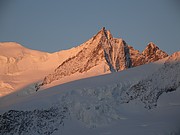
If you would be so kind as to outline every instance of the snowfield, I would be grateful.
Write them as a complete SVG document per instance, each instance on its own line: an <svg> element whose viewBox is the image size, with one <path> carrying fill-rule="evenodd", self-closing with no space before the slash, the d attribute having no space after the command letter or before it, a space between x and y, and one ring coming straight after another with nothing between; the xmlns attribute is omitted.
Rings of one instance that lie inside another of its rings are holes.
<svg viewBox="0 0 180 135"><path fill-rule="evenodd" d="M22 89L32 89L32 85L42 80L43 80L44 76L50 74L56 67L57 69L58 65L65 61L67 59L74 56L75 55L83 48L83 45L69 49L70 50L62 50L58 52L52 53L42 52L26 48L19 44L15 42L0 42L0 93L0 97L2 97L9 94Z"/></svg>
<svg viewBox="0 0 180 135"><path fill-rule="evenodd" d="M127 135L180 135L180 116L179 118L180 110L180 52L178 52L169 57L156 62L118 72L71 82L53 87L43 90L36 91L32 89L30 93L23 94L26 90L19 91L5 97L0 98L0 134L26 134L30 135L34 134L71 135L120 135L118 134Z"/></svg>

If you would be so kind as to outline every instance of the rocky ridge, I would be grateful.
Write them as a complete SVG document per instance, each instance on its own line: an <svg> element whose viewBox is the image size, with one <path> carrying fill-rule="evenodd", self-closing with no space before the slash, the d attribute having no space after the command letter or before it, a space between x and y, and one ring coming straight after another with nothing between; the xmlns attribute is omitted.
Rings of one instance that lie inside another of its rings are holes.
<svg viewBox="0 0 180 135"><path fill-rule="evenodd" d="M98 33L86 42L80 46L83 46L81 50L74 56L67 59L56 68L53 73L52 73L45 77L42 83L37 86L37 90L40 86L48 84L56 80L59 80L64 77L69 76L76 73L85 73L89 71L93 68L97 68L96 70L102 70L101 74L112 72L116 72L130 68L159 60L168 56L168 54L158 48L154 43L150 42L142 53L141 53L137 50L136 50L131 46L126 43L123 39L119 38L114 38L109 30L107 30L103 27ZM98 69L98 67L100 64L103 69Z"/></svg>

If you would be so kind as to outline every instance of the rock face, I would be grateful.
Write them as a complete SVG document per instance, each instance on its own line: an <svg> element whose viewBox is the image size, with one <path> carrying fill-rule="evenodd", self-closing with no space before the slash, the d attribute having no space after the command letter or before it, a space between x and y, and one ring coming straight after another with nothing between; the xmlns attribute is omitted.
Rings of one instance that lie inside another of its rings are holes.
<svg viewBox="0 0 180 135"><path fill-rule="evenodd" d="M123 39L119 38L113 38L113 37L109 30L107 30L103 27L98 33L86 42L80 46L83 48L74 56L69 58L66 60L56 68L54 72L45 77L41 85L39 86L43 85L48 84L56 80L58 80L64 77L69 76L76 73L83 73L87 72L93 68L98 68L95 70L101 70L103 69L98 69L99 66L104 68L102 75L103 73L112 72L116 72L127 69L133 67L156 61L160 59L164 58L168 56L168 54L159 49L156 45L151 42L148 45L145 50L141 53L139 51L128 45L127 44Z"/></svg>
<svg viewBox="0 0 180 135"><path fill-rule="evenodd" d="M158 48L154 43L150 42L143 52L142 51L142 55L146 56L145 57L145 63L153 62L166 57L168 56L167 53L166 53Z"/></svg>
<svg viewBox="0 0 180 135"><path fill-rule="evenodd" d="M145 64L156 61L160 59L164 58L168 56L168 54L158 48L154 43L150 42L142 53L140 53L137 49L136 51L133 47L129 46L130 50L130 55L132 63L132 65L133 67Z"/></svg>
<svg viewBox="0 0 180 135"><path fill-rule="evenodd" d="M53 73L44 78L43 84L47 84L53 82L51 81L57 80L63 77L71 75L77 72L81 73L86 72L87 72L91 69L99 65L104 68L104 72L115 72L126 69L132 67L132 63L130 57L129 48L125 41L121 39L114 39L109 31L104 28L102 28L96 35L89 40L83 44L83 49L76 55L64 61L59 67L55 69L54 73Z"/></svg>

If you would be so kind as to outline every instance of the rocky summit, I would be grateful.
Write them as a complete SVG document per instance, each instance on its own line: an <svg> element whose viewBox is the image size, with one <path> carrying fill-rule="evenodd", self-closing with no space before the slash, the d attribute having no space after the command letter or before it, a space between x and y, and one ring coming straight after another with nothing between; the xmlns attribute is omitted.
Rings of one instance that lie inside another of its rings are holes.
<svg viewBox="0 0 180 135"><path fill-rule="evenodd" d="M109 30L106 30L104 26L99 32L90 39L78 47L76 48L81 48L76 55L67 59L58 66L52 73L45 77L43 81L38 87L42 85L48 84L56 80L58 80L64 77L69 76L76 73L84 73L89 72L89 71L94 69L98 70L102 74L112 72L116 72L130 68L159 60L168 56L168 54L158 48L154 43L150 42L142 53L139 52L141 51L136 50L131 46L126 43L123 39L119 38L114 38Z"/></svg>

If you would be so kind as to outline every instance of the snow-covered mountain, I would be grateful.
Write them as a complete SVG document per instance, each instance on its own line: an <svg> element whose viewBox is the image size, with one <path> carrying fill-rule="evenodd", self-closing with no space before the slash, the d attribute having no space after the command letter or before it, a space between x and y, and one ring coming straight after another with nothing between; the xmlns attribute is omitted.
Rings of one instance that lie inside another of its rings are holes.
<svg viewBox="0 0 180 135"><path fill-rule="evenodd" d="M25 93L30 93L40 88L43 89L71 81L94 76L115 72L156 61L163 58L167 57L168 55L151 42L148 45L142 53L127 44L123 39L119 38L113 38L113 37L109 30L107 30L103 27L97 34L84 43L78 46L68 50L63 50L58 52L52 53L42 52L29 49L24 47L17 43L12 42L8 42L0 43L0 96L4 96L15 91L23 89Z"/></svg>
<svg viewBox="0 0 180 135"><path fill-rule="evenodd" d="M43 85L45 85L57 80L61 80L61 78L62 78L76 74L78 74L77 76L84 74L86 74L85 77L93 76L92 72L98 72L94 75L99 75L112 72L116 72L127 69L133 67L156 61L163 58L167 57L168 55L157 47L156 45L151 42L150 42L142 53L130 46L122 39L120 38L113 38L113 37L109 30L107 30L103 27L98 33L86 42L81 45L83 47L81 51L80 51L74 56L66 60L55 69L56 70L44 78L43 82L38 86L38 88Z"/></svg>
<svg viewBox="0 0 180 135"><path fill-rule="evenodd" d="M129 135L135 134L142 135L157 135L155 134L164 135L177 135L180 133L179 129L180 121L180 73L180 52L177 52L172 55L159 61L128 69L123 71L80 80L60 85L28 95L21 95L21 91L0 99L0 134L51 134L56 135L63 134L74 135L78 134L97 135L101 134L118 135L118 134Z"/></svg>
<svg viewBox="0 0 180 135"><path fill-rule="evenodd" d="M67 50L63 50L58 52L52 53L42 52L26 48L19 44L14 42L1 42L0 45L0 93L0 97L21 89L25 89L29 90L34 89L34 83L36 83L40 81L44 78L44 76L52 72L57 66L70 57L72 57L78 53L81 49L81 46Z"/></svg>
<svg viewBox="0 0 180 135"><path fill-rule="evenodd" d="M44 74L48 73L49 72L53 69L59 64L60 60L58 53L51 54L43 52L28 49L24 47L17 43L11 42L3 42L5 43L0 43L0 65L1 63L0 70L0 81L1 79L0 86L0 96L2 96L12 92L18 89L20 89L31 83L35 82L43 78ZM49 63L53 62L55 64L54 65Z"/></svg>
<svg viewBox="0 0 180 135"><path fill-rule="evenodd" d="M17 43L11 42L0 43L0 93L2 97L0 99L0 134L5 135L13 134L22 135L30 135L34 134L47 135L77 135L81 134L92 135L120 135L118 134L129 135L135 134L142 135L180 135L180 97L180 52L177 52L170 56L158 48L154 43L150 42L142 53L130 46L122 39L114 38L108 29L102 28L99 32L86 42L74 48L53 53L49 53L32 50L24 47Z"/></svg>

